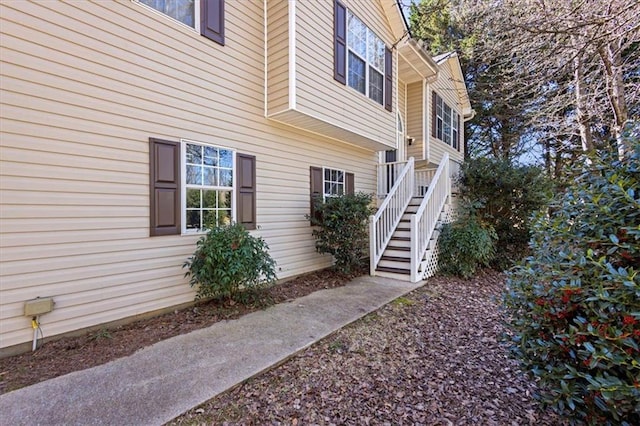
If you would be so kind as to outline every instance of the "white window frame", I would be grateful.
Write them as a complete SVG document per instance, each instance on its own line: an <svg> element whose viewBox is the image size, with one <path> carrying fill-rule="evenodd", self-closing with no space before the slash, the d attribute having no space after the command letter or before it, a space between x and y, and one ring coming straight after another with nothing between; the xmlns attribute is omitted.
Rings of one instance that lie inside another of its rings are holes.
<svg viewBox="0 0 640 426"><path fill-rule="evenodd" d="M328 198L337 197L341 194L335 194L327 193L325 189L327 183L334 183L338 185L342 186L342 195L346 194L346 171L344 170L326 167L322 167L322 175L323 197L323 202ZM342 182L336 181L326 179L326 173L328 170L331 175L331 172L337 172L341 173L342 178Z"/></svg>
<svg viewBox="0 0 640 426"><path fill-rule="evenodd" d="M453 108L448 105L441 96L438 95L436 99L436 137L448 145L455 149L459 149L460 143L459 137L458 120L459 113ZM444 120L447 114L446 109L449 111L449 121ZM454 132L456 136L454 141ZM447 133L447 127L449 131Z"/></svg>
<svg viewBox="0 0 640 426"><path fill-rule="evenodd" d="M200 33L200 0L194 0L194 26L191 26L153 7L141 2L141 0L130 0L134 3L137 3L142 7L156 14L172 21L172 22L176 22L185 27Z"/></svg>
<svg viewBox="0 0 640 426"><path fill-rule="evenodd" d="M236 221L236 193L237 167L236 160L237 154L236 150L224 146L186 139L180 139L181 144L180 148L181 152L180 164L181 168L181 214L182 218L181 223L181 233L184 235L189 235L206 233L207 229L203 228L193 229L187 227L187 190L191 188L204 189L220 191L231 191L231 215L230 219L232 223ZM230 151L232 155L232 183L231 187L187 184L187 145L194 145L205 146Z"/></svg>
<svg viewBox="0 0 640 426"><path fill-rule="evenodd" d="M385 98L385 72L384 68L385 64L385 53L384 49L382 55L382 68L379 68L369 61L369 57L370 37L375 37L382 45L386 47L384 41L379 37L359 18L349 10L347 10L346 26L347 34L346 70L347 80L347 86L352 88L378 104L384 106ZM365 38L366 53L364 59L361 55L351 48L350 43L351 37L349 36L350 32L349 24L351 21L350 17L358 21L366 29ZM360 92L357 88L350 85L349 72L351 66L351 62L349 52L365 62L365 93ZM370 88L370 84L371 80L370 75L370 68L375 69L382 77L381 98L379 102L371 97Z"/></svg>

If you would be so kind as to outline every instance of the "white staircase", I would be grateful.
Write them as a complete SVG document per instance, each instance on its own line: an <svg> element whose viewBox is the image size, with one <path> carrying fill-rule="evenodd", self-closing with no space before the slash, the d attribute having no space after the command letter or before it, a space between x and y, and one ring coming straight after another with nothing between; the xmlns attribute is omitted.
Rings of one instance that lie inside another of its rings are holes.
<svg viewBox="0 0 640 426"><path fill-rule="evenodd" d="M371 258L370 275L390 277L406 281L417 282L435 274L437 267L437 240L442 222L448 218L449 204L451 200L451 186L448 156L446 154L437 170L426 172L413 170L413 161L409 161L401 173L376 214L370 218ZM413 188L407 192L407 187Z"/></svg>
<svg viewBox="0 0 640 426"><path fill-rule="evenodd" d="M380 259L375 271L375 275L380 276L399 279L405 281L410 280L411 272L411 216L416 213L422 201L422 197L412 197L400 221ZM427 250L420 263L420 272L428 266L429 261L434 254L433 251L435 248L444 214L444 211L428 243Z"/></svg>

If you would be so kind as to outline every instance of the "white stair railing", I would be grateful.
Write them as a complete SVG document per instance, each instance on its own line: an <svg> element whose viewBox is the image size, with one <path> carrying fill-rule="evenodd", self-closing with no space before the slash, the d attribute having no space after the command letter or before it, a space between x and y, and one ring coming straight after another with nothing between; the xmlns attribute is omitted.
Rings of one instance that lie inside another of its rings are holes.
<svg viewBox="0 0 640 426"><path fill-rule="evenodd" d="M404 167L398 175L396 180L384 201L379 208L375 215L370 216L369 226L370 234L370 274L375 276L375 270L391 237L397 226L413 195L414 187L414 159L411 157Z"/></svg>
<svg viewBox="0 0 640 426"><path fill-rule="evenodd" d="M415 214L411 216L411 281L416 282L423 279L420 269L420 264L425 254L434 231L440 214L450 195L451 187L451 182L449 168L449 156L445 153L439 166L431 180L428 190L423 199L421 204Z"/></svg>
<svg viewBox="0 0 640 426"><path fill-rule="evenodd" d="M407 163L408 162L392 162L388 163L377 164L377 196L381 199L386 197L397 180L400 174Z"/></svg>
<svg viewBox="0 0 640 426"><path fill-rule="evenodd" d="M435 175L436 169L428 169L424 170L415 170L415 185L414 196L419 197L424 197L432 180L434 175Z"/></svg>

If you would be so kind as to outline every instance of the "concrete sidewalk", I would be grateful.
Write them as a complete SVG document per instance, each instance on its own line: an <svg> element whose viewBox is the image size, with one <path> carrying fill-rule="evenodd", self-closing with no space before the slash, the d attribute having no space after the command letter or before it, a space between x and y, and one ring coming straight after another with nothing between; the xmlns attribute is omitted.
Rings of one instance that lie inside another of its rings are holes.
<svg viewBox="0 0 640 426"><path fill-rule="evenodd" d="M143 349L132 355L97 367L76 372L8 393L0 396L0 425L160 425L237 384L265 370L346 325L423 284L415 284L377 277L360 277L343 287L319 291L288 303L279 304L262 311L253 312L238 319L216 323L210 327L168 339Z"/></svg>

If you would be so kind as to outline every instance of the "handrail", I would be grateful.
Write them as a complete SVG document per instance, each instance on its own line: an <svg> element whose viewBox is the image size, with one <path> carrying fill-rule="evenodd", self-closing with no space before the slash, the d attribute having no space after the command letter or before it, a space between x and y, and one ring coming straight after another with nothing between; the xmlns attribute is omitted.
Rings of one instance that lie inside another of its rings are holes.
<svg viewBox="0 0 640 426"><path fill-rule="evenodd" d="M416 213L411 216L411 281L416 282L423 278L418 276L421 261L428 247L428 244L432 236L440 214L451 192L451 182L449 170L449 155L445 153L424 197Z"/></svg>
<svg viewBox="0 0 640 426"><path fill-rule="evenodd" d="M398 162L393 162L378 164L377 169L377 196L380 198L385 198L390 191L398 176L407 163L406 161L396 161Z"/></svg>
<svg viewBox="0 0 640 426"><path fill-rule="evenodd" d="M403 214L413 195L414 187L414 159L411 157L397 178L389 193L379 208L375 215L371 215L369 220L370 240L370 271L371 275L375 275L375 270L385 249Z"/></svg>

